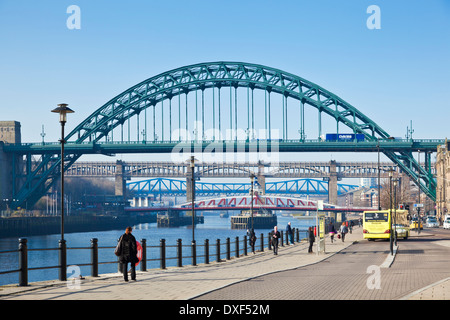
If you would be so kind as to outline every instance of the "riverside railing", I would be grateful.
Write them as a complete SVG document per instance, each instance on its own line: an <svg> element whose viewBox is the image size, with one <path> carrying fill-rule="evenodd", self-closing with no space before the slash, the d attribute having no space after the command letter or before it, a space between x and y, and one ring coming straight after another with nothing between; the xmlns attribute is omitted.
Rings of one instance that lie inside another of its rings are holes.
<svg viewBox="0 0 450 320"><path fill-rule="evenodd" d="M74 247L60 246L56 248L28 249L28 241L26 238L20 238L18 249L14 250L0 251L0 259L5 255L18 254L18 268L4 271L0 271L0 275L17 273L19 277L18 286L28 286L28 277L29 271L52 269L57 269L60 273L63 267L71 268L75 267L90 267L90 275L93 277L99 277L99 265L112 264L118 264L118 271L122 270L117 258L114 254L115 246L107 246L99 247L97 238L92 238L89 247ZM234 239L226 238L224 242L218 239L213 243L206 238L202 244L197 244L196 240L184 245L182 239L178 239L175 244L167 245L165 239L160 239L159 245L147 245L146 239L141 239L142 253L142 257L139 265L141 271L147 271L148 262L154 266L159 265L159 269L165 269L169 266L178 267L185 265L196 265L200 263L208 264L212 261L220 262L247 255L252 249L248 242L248 237L244 235L243 240L236 236ZM71 257L68 253L77 250L90 251L90 261L82 263L73 263L69 266L58 264L47 266L30 266L28 259L29 252L34 252L57 251L59 259L64 256ZM271 251L271 242L272 236L269 232L266 236L261 232L255 244L255 252L263 252L266 248ZM110 254L115 258L111 261L99 261L99 250L109 250ZM306 237L306 233L300 231L299 229L293 228L294 235L293 240L298 243ZM289 243L288 234L280 230L281 236L279 242L279 246L283 247Z"/></svg>

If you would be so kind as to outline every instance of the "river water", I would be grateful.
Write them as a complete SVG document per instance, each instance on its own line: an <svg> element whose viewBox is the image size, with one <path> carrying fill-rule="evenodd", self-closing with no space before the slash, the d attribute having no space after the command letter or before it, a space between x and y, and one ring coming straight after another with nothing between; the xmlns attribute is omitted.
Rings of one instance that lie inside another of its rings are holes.
<svg viewBox="0 0 450 320"><path fill-rule="evenodd" d="M78 265L91 263L91 250L77 248L89 248L92 237L98 239L99 253L99 273L116 273L118 268L117 263L102 264L102 262L113 262L117 260L113 248L101 248L105 247L115 247L118 239L124 232L125 227L121 230L117 230L93 232L73 233L65 234L68 249L67 260L68 265ZM147 269L160 268L160 261L151 261L159 257L159 249L160 239L165 239L167 248L166 253L167 258L176 256L176 239L182 239L183 247L183 256L191 256L190 244L192 239L192 230L191 226L172 228L158 228L155 223L134 226L133 233L137 240L146 239L147 245L147 259L151 259L147 263ZM232 242L239 237L241 251L243 247L242 241L247 231L231 229L230 218L221 218L218 213L206 212L204 216L204 224L197 225L195 229L195 239L198 246L197 251L198 256L203 255L203 246L205 239L209 239L210 247L210 261L215 261L215 253L216 239L220 239L222 256L224 258L226 237L229 237ZM35 251L31 249L49 249L58 248L59 234L35 236L27 237L28 243L28 268L54 266L58 266L58 250ZM288 222L291 222L291 226L300 230L300 237L304 239L308 227L315 224L315 218L307 219L300 219L278 215L278 230L285 230ZM58 268L40 270L29 270L28 277L29 282L58 279ZM18 252L12 253L0 253L0 271L15 270L19 269L18 260ZM5 238L0 240L0 252L18 249L18 238ZM18 283L18 273L0 274L0 285ZM256 247L259 248L261 232L266 237L270 229L256 229L258 238ZM79 266L81 274L89 276L91 272L90 266ZM167 267L176 266L176 259L168 259L166 263ZM183 265L192 263L191 257L183 259ZM231 247L232 257L234 254L234 243ZM197 263L203 263L203 258L198 258ZM265 247L268 239L264 239ZM68 273L68 278L72 275Z"/></svg>

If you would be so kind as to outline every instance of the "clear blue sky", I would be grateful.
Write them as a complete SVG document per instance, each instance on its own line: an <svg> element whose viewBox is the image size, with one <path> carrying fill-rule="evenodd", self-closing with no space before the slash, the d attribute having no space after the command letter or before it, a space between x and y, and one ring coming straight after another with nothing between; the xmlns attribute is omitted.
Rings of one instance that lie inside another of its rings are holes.
<svg viewBox="0 0 450 320"><path fill-rule="evenodd" d="M309 80L336 94L363 112L393 136L404 137L409 121L413 121L415 138L449 138L450 104L448 98L450 87L450 0L411 1L357 0L277 1L251 0L203 1L195 0L185 1L39 0L0 0L0 120L14 120L22 122L22 142L41 142L41 126L45 125L46 141L58 141L59 127L57 116L49 111L64 101L77 112L69 117L68 131L113 97L135 84L162 72L186 65L209 61L240 61L260 64L281 69ZM67 7L74 4L81 8L81 30L70 30L66 27ZM378 5L381 10L381 30L368 30L366 22L370 15L366 11L369 5Z"/></svg>

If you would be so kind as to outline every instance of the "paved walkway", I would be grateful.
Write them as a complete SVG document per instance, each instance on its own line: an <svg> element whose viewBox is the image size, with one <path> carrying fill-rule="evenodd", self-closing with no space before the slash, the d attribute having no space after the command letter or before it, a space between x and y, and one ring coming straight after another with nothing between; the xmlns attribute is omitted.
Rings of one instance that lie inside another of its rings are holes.
<svg viewBox="0 0 450 320"><path fill-rule="evenodd" d="M76 283L55 281L35 282L26 287L19 287L12 285L0 287L0 300L117 300L121 299L134 300L186 300L195 298L217 289L257 277L310 265L320 262L351 246L354 242L362 240L361 228L355 228L353 234L348 234L345 242L338 240L331 244L329 239L326 240L326 254L307 254L308 243L304 242L290 246L280 247L277 257L270 251L260 252L222 262L213 262L208 265L202 264L196 266L172 267L165 270L154 269L144 272L137 271L137 281L124 282L121 274L104 274L97 278L88 277L80 283L78 288ZM445 279L405 297L405 299L450 299L450 279ZM390 255L386 255L385 263L388 268L393 260Z"/></svg>

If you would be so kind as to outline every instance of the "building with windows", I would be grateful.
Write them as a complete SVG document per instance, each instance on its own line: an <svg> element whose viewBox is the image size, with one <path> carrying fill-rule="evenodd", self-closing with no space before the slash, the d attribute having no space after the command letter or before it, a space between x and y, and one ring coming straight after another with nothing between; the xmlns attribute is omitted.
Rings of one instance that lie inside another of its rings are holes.
<svg viewBox="0 0 450 320"><path fill-rule="evenodd" d="M449 214L450 204L450 141L446 141L444 145L438 146L436 160L436 177L437 181L436 196L436 206L437 218L443 221L446 214Z"/></svg>
<svg viewBox="0 0 450 320"><path fill-rule="evenodd" d="M353 190L339 196L338 199L338 205L342 206L351 207L361 207L377 209L378 207L378 192L377 188L371 188L361 187L361 188Z"/></svg>

